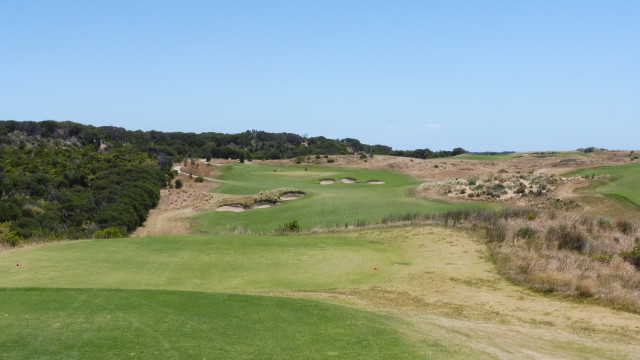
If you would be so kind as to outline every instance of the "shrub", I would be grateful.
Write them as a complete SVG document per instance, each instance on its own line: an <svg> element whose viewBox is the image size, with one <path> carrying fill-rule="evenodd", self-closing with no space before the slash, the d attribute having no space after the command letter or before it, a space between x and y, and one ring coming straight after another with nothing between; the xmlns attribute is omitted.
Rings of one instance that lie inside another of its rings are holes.
<svg viewBox="0 0 640 360"><path fill-rule="evenodd" d="M175 184L175 188L177 189L181 189L183 187L183 183L180 179L176 179Z"/></svg>
<svg viewBox="0 0 640 360"><path fill-rule="evenodd" d="M17 205L12 202L6 201L0 201L0 222L15 220L20 219L23 215L20 209Z"/></svg>
<svg viewBox="0 0 640 360"><path fill-rule="evenodd" d="M621 258L635 266L639 271L640 269L640 244L637 244L631 251L623 252L619 254Z"/></svg>
<svg viewBox="0 0 640 360"><path fill-rule="evenodd" d="M577 284L576 289L577 294L581 297L590 297L594 296L596 292L595 285L593 282L589 281L582 281Z"/></svg>
<svg viewBox="0 0 640 360"><path fill-rule="evenodd" d="M611 254L602 254L600 255L593 255L589 256L592 260L604 263L608 263L613 259L613 255Z"/></svg>
<svg viewBox="0 0 640 360"><path fill-rule="evenodd" d="M277 229L278 232L283 233L287 233L298 232L302 229L297 220L293 220L293 221L285 223L281 227Z"/></svg>
<svg viewBox="0 0 640 360"><path fill-rule="evenodd" d="M529 227L521 227L523 228L519 228L516 232L516 237L526 239L531 239L535 236L536 232L535 230Z"/></svg>
<svg viewBox="0 0 640 360"><path fill-rule="evenodd" d="M607 230L612 230L614 229L614 225L610 218L603 217L598 217L596 221L599 228Z"/></svg>
<svg viewBox="0 0 640 360"><path fill-rule="evenodd" d="M622 233L626 235L630 234L635 230L635 226L630 222L625 220L621 220L616 222L616 228Z"/></svg>
<svg viewBox="0 0 640 360"><path fill-rule="evenodd" d="M335 161L335 159L333 159L329 158L328 160L327 158L327 163L334 163Z"/></svg>
<svg viewBox="0 0 640 360"><path fill-rule="evenodd" d="M558 249L563 250L569 250L578 252L582 252L585 248L587 244L588 240L582 233L578 231L574 231L570 230L563 226L557 227L552 227L547 230L546 237L547 241L552 241L557 242Z"/></svg>
<svg viewBox="0 0 640 360"><path fill-rule="evenodd" d="M126 236L126 232L124 232L121 228L115 227L107 227L107 228L100 230L96 231L94 234L94 238L99 239L119 238L124 237Z"/></svg>
<svg viewBox="0 0 640 360"><path fill-rule="evenodd" d="M304 157L297 157L295 161L296 164L300 164L304 161Z"/></svg>
<svg viewBox="0 0 640 360"><path fill-rule="evenodd" d="M195 178L195 182L202 183L204 182L204 178L201 176L199 176Z"/></svg>
<svg viewBox="0 0 640 360"><path fill-rule="evenodd" d="M532 221L537 219L538 215L539 214L533 213L527 213L525 216L527 220Z"/></svg>

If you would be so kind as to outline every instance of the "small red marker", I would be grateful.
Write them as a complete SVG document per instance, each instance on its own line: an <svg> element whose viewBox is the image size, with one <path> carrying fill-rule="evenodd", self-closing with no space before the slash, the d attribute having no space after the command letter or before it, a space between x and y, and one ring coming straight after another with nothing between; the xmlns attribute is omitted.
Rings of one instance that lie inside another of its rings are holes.
<svg viewBox="0 0 640 360"><path fill-rule="evenodd" d="M374 270L381 270L377 267L374 267Z"/></svg>
<svg viewBox="0 0 640 360"><path fill-rule="evenodd" d="M23 264L20 263L16 264L16 266L21 267L22 265Z"/></svg>

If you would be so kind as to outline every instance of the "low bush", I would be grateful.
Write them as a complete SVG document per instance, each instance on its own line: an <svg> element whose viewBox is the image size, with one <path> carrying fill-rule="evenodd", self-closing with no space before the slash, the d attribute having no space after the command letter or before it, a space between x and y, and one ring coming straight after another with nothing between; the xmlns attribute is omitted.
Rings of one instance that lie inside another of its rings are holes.
<svg viewBox="0 0 640 360"><path fill-rule="evenodd" d="M96 231L94 234L94 238L99 239L119 238L124 237L126 236L126 232L120 228L114 227L109 227L104 229Z"/></svg>
<svg viewBox="0 0 640 360"><path fill-rule="evenodd" d="M536 231L533 229L529 227L521 227L523 228L519 228L516 232L516 237L524 239L531 239L536 235Z"/></svg>
<svg viewBox="0 0 640 360"><path fill-rule="evenodd" d="M640 270L640 244L637 244L631 251L623 252L620 253L620 257L626 261L630 263L636 267L636 269Z"/></svg>
<svg viewBox="0 0 640 360"><path fill-rule="evenodd" d="M302 228L299 224L297 220L293 220L293 221L285 223L279 228L277 230L278 233L288 233L299 232Z"/></svg>

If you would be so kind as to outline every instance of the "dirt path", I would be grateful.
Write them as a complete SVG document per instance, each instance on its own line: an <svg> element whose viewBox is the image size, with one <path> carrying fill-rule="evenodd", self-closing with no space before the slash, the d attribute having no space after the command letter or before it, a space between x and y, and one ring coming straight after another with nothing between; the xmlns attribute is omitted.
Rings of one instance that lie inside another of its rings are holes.
<svg viewBox="0 0 640 360"><path fill-rule="evenodd" d="M175 164L174 169L178 172L184 186L180 189L161 189L159 204L155 209L151 210L145 223L130 235L136 237L187 234L193 233L190 229L195 223L194 216L204 212L214 210L222 203L238 197L233 195L210 193L211 190L221 185L221 180L205 178L206 182L196 183L194 179L181 170L181 166ZM209 172L215 171L214 168L207 168Z"/></svg>
<svg viewBox="0 0 640 360"><path fill-rule="evenodd" d="M303 292L285 293L281 295L313 298L392 314L408 320L414 327L410 335L417 341L423 338L441 335L444 341L452 342L463 341L498 358L509 359L569 359L602 358L630 359L640 353L640 315L617 311L601 306L547 297L511 284L499 275L488 257L488 251L477 235L449 228L433 227L414 227L393 229L371 230L356 235L370 241L382 241L404 247L411 259L410 264L404 266L401 274L375 287L360 289L344 289L309 293Z"/></svg>

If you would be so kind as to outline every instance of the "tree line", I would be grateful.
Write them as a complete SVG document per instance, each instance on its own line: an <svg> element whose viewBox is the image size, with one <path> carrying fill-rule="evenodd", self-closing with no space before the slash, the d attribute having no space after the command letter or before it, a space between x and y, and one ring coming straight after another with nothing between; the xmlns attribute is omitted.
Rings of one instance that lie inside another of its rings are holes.
<svg viewBox="0 0 640 360"><path fill-rule="evenodd" d="M36 239L43 240L124 236L134 230L144 222L150 209L158 204L160 189L170 184L174 175L171 169L173 163L189 158L231 158L241 160L290 158L313 155L333 155L363 153L370 155L392 155L425 158L452 156L465 152L461 147L448 151L433 151L426 149L406 151L394 150L388 146L363 144L356 139L333 140L322 137L305 137L290 133L274 133L252 130L237 134L145 131L133 131L111 126L97 127L70 122L46 121L0 121L0 243L13 245Z"/></svg>

